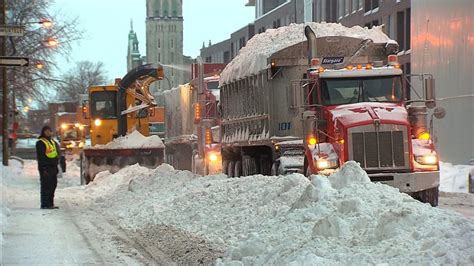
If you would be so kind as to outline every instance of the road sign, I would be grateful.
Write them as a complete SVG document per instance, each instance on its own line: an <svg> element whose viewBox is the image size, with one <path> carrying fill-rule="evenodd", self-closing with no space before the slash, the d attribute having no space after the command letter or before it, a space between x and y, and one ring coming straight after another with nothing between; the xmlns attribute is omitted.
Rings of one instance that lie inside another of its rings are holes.
<svg viewBox="0 0 474 266"><path fill-rule="evenodd" d="M25 31L25 27L23 26L4 25L0 25L0 36L14 36L16 37L23 36Z"/></svg>
<svg viewBox="0 0 474 266"><path fill-rule="evenodd" d="M27 57L2 57L4 56L0 57L0 67L4 67L11 66L9 67L28 66L29 64L29 58Z"/></svg>

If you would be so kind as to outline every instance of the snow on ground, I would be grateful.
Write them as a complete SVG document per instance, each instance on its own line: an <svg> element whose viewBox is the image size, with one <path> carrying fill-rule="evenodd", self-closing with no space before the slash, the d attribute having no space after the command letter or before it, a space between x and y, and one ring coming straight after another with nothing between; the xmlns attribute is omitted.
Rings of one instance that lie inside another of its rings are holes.
<svg viewBox="0 0 474 266"><path fill-rule="evenodd" d="M299 43L305 41L304 28L307 25L311 26L317 37L336 36L345 36L364 39L371 39L376 43L381 43L394 42L388 36L383 33L381 25L370 29L357 26L348 28L336 23L312 23L302 24L293 24L275 29L267 29L264 33L258 34L251 38L246 45L240 50L238 54L226 67L221 74L220 85L255 74L267 68L267 58L274 53L283 49Z"/></svg>
<svg viewBox="0 0 474 266"><path fill-rule="evenodd" d="M125 136L114 139L113 141L105 145L95 145L94 148L105 149L110 149L145 148L161 148L165 146L162 141L158 136L154 135L146 137L142 135L139 131L136 130L131 133Z"/></svg>
<svg viewBox="0 0 474 266"><path fill-rule="evenodd" d="M446 192L457 192L468 193L468 177L470 169L474 169L474 165L454 165L450 163L440 162L440 173L441 177L440 184L440 190Z"/></svg>
<svg viewBox="0 0 474 266"><path fill-rule="evenodd" d="M120 225L131 230L139 230L153 225L174 227L191 233L228 249L223 258L218 260L218 264L233 265L237 262L246 264L288 264L295 265L328 263L335 264L474 264L474 220L451 211L432 207L419 202L391 187L381 184L371 183L365 172L355 163L349 161L340 171L329 177L313 176L312 182L300 174L272 177L259 175L234 179L230 179L223 175L200 177L186 171L174 170L170 165L162 165L153 170L134 165L113 174L105 172L100 174L95 181L84 188L65 189L65 193L77 200L81 199L118 219Z"/></svg>

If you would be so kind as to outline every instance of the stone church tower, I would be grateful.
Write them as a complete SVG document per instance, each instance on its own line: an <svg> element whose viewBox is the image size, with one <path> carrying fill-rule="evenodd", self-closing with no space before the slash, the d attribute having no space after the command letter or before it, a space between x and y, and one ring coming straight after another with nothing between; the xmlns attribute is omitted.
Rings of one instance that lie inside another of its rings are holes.
<svg viewBox="0 0 474 266"><path fill-rule="evenodd" d="M159 91L165 90L171 87L175 87L186 82L184 77L188 75L181 69L188 69L183 64L184 59L183 52L183 27L182 4L182 0L146 0L147 15L146 22L146 55L147 63L161 63L165 68L165 74L170 81L165 80L155 83L155 89Z"/></svg>
<svg viewBox="0 0 474 266"><path fill-rule="evenodd" d="M136 67L143 64L143 60L140 54L139 49L139 44L137 36L133 29L133 23L131 20L130 25L130 31L128 37L128 42L127 63L127 72Z"/></svg>

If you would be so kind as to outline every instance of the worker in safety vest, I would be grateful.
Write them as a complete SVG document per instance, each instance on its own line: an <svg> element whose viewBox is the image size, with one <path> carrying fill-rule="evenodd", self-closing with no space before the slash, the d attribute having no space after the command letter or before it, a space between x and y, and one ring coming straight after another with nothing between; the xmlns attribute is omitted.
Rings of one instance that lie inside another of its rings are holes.
<svg viewBox="0 0 474 266"><path fill-rule="evenodd" d="M57 184L58 166L60 155L60 148L58 143L52 139L52 129L48 126L44 126L39 137L39 139L36 144L36 148L38 165L38 169L40 174L41 192L41 209L57 209L58 207L54 205L54 195L56 188Z"/></svg>

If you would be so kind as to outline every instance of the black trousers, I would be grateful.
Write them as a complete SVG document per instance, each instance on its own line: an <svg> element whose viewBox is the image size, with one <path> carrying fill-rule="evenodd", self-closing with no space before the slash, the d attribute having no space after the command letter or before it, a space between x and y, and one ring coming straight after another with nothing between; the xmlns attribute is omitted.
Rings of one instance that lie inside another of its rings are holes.
<svg viewBox="0 0 474 266"><path fill-rule="evenodd" d="M41 207L50 207L54 206L54 196L57 185L57 181L58 167L56 166L42 166L39 170L40 174L41 192L40 190L41 198Z"/></svg>

